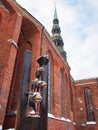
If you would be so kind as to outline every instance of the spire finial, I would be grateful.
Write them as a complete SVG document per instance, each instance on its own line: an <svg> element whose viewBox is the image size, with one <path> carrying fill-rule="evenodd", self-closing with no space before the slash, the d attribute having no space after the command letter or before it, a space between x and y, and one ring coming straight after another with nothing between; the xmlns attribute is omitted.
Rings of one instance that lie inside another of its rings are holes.
<svg viewBox="0 0 98 130"><path fill-rule="evenodd" d="M58 19L57 15L56 4L56 0L54 0L55 10L54 15L54 19Z"/></svg>
<svg viewBox="0 0 98 130"><path fill-rule="evenodd" d="M54 19L58 19L57 14L56 5L55 8Z"/></svg>

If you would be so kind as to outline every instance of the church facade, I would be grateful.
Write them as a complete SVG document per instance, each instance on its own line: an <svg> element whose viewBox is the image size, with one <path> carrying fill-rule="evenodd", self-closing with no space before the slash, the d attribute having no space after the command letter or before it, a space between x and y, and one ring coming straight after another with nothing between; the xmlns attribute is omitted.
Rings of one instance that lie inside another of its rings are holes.
<svg viewBox="0 0 98 130"><path fill-rule="evenodd" d="M0 3L0 130L15 130L63 130L97 130L98 128L98 78L85 79L76 81L73 79L70 73L70 67L67 60L67 54L63 48L64 44L60 33L61 33L59 22L56 9L55 10L53 22L52 34L51 38L47 31L42 24L24 9L14 0L1 0Z"/></svg>

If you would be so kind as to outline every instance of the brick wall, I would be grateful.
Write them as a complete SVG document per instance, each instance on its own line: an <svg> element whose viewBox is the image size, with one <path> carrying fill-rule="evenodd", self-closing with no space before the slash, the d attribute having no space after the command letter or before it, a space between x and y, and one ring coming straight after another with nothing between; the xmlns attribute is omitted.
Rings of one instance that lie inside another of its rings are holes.
<svg viewBox="0 0 98 130"><path fill-rule="evenodd" d="M84 128L88 130L91 129L90 127L94 128L91 130L95 129L98 129L98 122L97 115L98 117L97 113L98 103L97 104L98 94L98 83L97 79L86 79L84 80L76 81L75 84L75 120L78 127L77 129L82 130ZM86 113L85 101L84 96L84 92L85 88L90 88L92 97L93 106L94 110L95 120L96 124L90 125L89 123L88 125L86 124L87 120ZM81 127L81 123L83 122L87 125L85 127Z"/></svg>
<svg viewBox="0 0 98 130"><path fill-rule="evenodd" d="M1 113L2 118L0 123L3 124L3 119L4 121L4 128L8 128L15 127L16 118L20 115L17 115L17 109L19 101L20 85L21 79L21 75L23 64L23 54L26 49L32 51L33 58L32 59L32 66L30 78L31 80L35 78L35 72L37 64L36 62L36 58L40 56L40 53L44 55L49 51L51 55L52 59L52 96L52 112L56 117L60 118L61 116L61 107L60 86L60 69L63 68L63 76L65 76L66 74L68 100L66 101L66 97L64 93L66 93L66 91L63 80L63 87L62 91L64 100L64 116L66 119L66 102L69 102L68 103L68 118L73 121L73 118L70 106L70 84L71 86L70 79L70 67L69 67L67 62L63 59L59 52L53 44L53 42L51 41L49 36L45 30L43 32L41 35L42 27L41 25L39 29L39 27L29 20L15 13L16 14L11 15L7 14L7 17L9 17L9 27L7 23L7 20L5 20L5 28L1 35L4 36L1 40L1 48L4 51L0 53L1 57L5 56L5 59L1 60L3 62L2 65L7 66L2 70L1 77L5 79L3 81L1 78L1 84L2 88L1 91L1 95L2 99L0 103L1 103L3 112L1 110L2 115ZM11 43L6 42L7 40L13 38L17 44L18 45L18 49ZM60 122L60 126L61 124L63 129L68 126L65 126L66 123ZM2 42L3 40L5 43L5 46ZM4 92L6 93L4 95L3 91ZM55 127L59 127L59 125ZM50 124L49 127L51 127ZM41 51L42 48L42 53ZM55 122L57 125L56 121Z"/></svg>
<svg viewBox="0 0 98 130"><path fill-rule="evenodd" d="M63 121L59 119L56 119L48 118L48 130L52 130L50 129L55 130L74 130L74 127L72 123L70 123Z"/></svg>
<svg viewBox="0 0 98 130"><path fill-rule="evenodd" d="M30 26L31 23L26 19L24 19L22 23L21 29L19 33L20 35L18 41L18 48L17 55L15 61L14 65L13 63L14 68L13 69L12 80L10 88L11 88L9 94L9 96L7 106L7 110L6 108L7 115L4 122L4 128L11 128L15 127L16 119L17 121L16 117L20 115L15 116L17 115L15 114L11 114L17 112L18 114L17 110L20 99L20 87L22 75L23 66L24 58L24 54L25 50L29 50L32 51L32 56L33 54L32 59L33 57L32 62L32 66L33 66L31 70L31 77L30 75L31 80L34 78L35 74L36 65L37 63L35 62L38 54L37 54L39 50L37 50L37 48L40 44L39 36L40 38L40 33L36 33L36 30L39 30L33 26L35 25ZM35 49L35 45L37 46ZM25 28L26 27L28 28ZM10 63L9 64L10 66Z"/></svg>
<svg viewBox="0 0 98 130"><path fill-rule="evenodd" d="M0 6L1 21L0 22L1 26L0 31L1 32L0 35L0 51L1 49L0 54L0 122L1 126L4 120L4 118L6 114L6 112L7 102L9 94L10 86L12 78L13 70L16 56L17 50L17 48L11 43L7 41L10 39L14 39L17 45L17 42L20 30L21 21L21 17L19 17L15 14L12 14L6 9L2 6ZM14 31L17 29L18 29L18 31ZM15 24L18 23L17 25Z"/></svg>

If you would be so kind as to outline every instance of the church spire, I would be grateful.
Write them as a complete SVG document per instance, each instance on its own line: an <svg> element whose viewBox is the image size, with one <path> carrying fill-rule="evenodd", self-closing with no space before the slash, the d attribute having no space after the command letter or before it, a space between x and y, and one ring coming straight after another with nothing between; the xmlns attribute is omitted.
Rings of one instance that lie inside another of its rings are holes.
<svg viewBox="0 0 98 130"><path fill-rule="evenodd" d="M57 14L56 5L55 8L54 17L53 21L52 34L52 39L54 42L57 48L60 52L66 61L66 53L63 48L64 45L63 40L60 34L61 32L59 24L59 20L57 16Z"/></svg>
<svg viewBox="0 0 98 130"><path fill-rule="evenodd" d="M57 14L56 5L55 8L54 19L58 19Z"/></svg>

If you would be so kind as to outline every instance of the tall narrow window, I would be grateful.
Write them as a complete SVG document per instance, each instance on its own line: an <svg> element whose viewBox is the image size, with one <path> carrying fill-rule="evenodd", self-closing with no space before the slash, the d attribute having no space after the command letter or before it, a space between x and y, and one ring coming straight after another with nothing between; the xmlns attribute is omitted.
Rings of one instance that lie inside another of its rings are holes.
<svg viewBox="0 0 98 130"><path fill-rule="evenodd" d="M52 77L51 64L51 56L49 52L47 54L49 58L48 67L48 112L51 113L52 113L52 90L51 87L52 79L51 75Z"/></svg>
<svg viewBox="0 0 98 130"><path fill-rule="evenodd" d="M64 80L65 92L66 104L66 117L67 119L69 114L68 107L68 92L67 83L67 79L65 75Z"/></svg>
<svg viewBox="0 0 98 130"><path fill-rule="evenodd" d="M63 98L63 71L64 70L60 69L60 97L61 109L61 117L64 117L64 100L62 100Z"/></svg>
<svg viewBox="0 0 98 130"><path fill-rule="evenodd" d="M87 121L95 121L94 111L92 98L91 91L91 89L87 88L84 90L84 95L85 103L86 111Z"/></svg>

